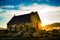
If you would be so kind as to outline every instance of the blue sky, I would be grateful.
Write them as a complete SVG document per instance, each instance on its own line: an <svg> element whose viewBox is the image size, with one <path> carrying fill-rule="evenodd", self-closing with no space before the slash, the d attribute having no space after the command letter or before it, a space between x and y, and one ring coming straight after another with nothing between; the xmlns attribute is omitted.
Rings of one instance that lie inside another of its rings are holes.
<svg viewBox="0 0 60 40"><path fill-rule="evenodd" d="M59 5L60 1L60 0L0 0L0 6L9 5L14 5L14 6L22 4L27 5L35 3L42 4L54 5L59 6L60 4Z"/></svg>
<svg viewBox="0 0 60 40"><path fill-rule="evenodd" d="M10 19L15 15L21 15L29 13L32 11L38 11L39 15L41 18L43 25L50 23L56 22L60 22L60 17L59 19L60 15L60 0L0 0L0 27L5 28L7 27L7 24Z"/></svg>

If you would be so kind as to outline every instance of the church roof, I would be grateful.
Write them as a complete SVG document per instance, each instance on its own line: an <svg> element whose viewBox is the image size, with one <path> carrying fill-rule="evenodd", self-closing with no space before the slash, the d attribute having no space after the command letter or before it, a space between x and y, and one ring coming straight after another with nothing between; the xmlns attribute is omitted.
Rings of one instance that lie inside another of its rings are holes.
<svg viewBox="0 0 60 40"><path fill-rule="evenodd" d="M15 16L7 23L7 25L10 24L21 23L26 22L30 22L31 20L31 14L27 14L23 15Z"/></svg>

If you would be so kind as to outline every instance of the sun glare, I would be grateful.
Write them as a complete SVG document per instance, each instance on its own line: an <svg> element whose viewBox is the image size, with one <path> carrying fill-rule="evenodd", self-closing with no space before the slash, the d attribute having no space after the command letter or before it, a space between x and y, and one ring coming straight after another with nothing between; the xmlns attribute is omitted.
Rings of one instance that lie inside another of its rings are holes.
<svg viewBox="0 0 60 40"><path fill-rule="evenodd" d="M43 26L49 23L49 21L47 20L42 19L42 26Z"/></svg>
<svg viewBox="0 0 60 40"><path fill-rule="evenodd" d="M48 24L51 24L52 22L50 20L42 19L42 27L43 27Z"/></svg>

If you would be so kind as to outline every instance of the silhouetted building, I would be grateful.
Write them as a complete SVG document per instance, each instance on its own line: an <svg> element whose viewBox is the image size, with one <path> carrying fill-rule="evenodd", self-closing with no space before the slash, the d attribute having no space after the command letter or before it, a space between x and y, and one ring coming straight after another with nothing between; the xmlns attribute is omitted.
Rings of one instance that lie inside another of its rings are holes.
<svg viewBox="0 0 60 40"><path fill-rule="evenodd" d="M37 12L31 12L31 13L23 15L15 16L7 23L7 28L11 31L18 31L23 30L27 30L27 28L33 27L37 30L41 29L41 21L39 17Z"/></svg>

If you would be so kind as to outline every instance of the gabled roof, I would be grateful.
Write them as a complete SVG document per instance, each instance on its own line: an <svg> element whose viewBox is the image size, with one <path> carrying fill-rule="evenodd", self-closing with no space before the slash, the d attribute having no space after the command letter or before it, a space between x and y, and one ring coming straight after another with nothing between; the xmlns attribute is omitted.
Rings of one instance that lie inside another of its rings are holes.
<svg viewBox="0 0 60 40"><path fill-rule="evenodd" d="M12 24L18 23L29 22L31 21L31 14L26 14L24 15L14 16L7 24L7 25Z"/></svg>

